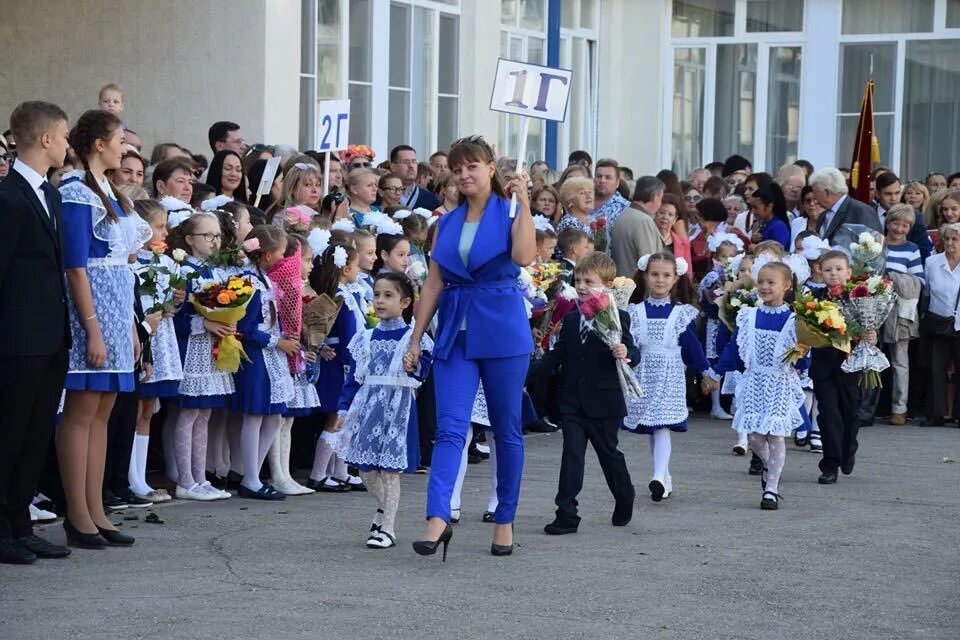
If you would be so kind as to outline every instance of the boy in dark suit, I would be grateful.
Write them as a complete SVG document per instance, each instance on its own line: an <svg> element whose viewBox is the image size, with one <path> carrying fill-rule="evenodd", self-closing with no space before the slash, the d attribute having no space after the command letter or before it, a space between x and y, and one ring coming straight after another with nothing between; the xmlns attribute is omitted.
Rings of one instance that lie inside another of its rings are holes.
<svg viewBox="0 0 960 640"><path fill-rule="evenodd" d="M9 174L0 184L0 301L0 429L0 563L29 564L40 558L64 558L71 553L67 548L52 544L33 534L29 510L54 428L55 418L66 374L70 336L61 252L63 242L59 192L44 179L49 169L62 167L67 149L67 115L58 106L44 102L27 102L18 106L11 115L11 128L18 144L18 156Z"/></svg>
<svg viewBox="0 0 960 640"><path fill-rule="evenodd" d="M639 361L640 354L631 337L629 316L624 310L619 311L623 332L622 343L611 347L605 344L577 309L565 315L557 345L536 364L542 375L562 369L560 407L564 440L556 506L556 519L545 527L545 532L552 535L561 535L576 532L580 521L577 511L577 497L582 489L586 447L589 441L597 454L602 471L616 502L612 520L613 526L624 526L631 520L635 493L623 454L618 449L618 433L627 410L616 367L617 359L626 358L633 362ZM596 251L578 260L574 273L576 288L582 302L598 289L611 287L617 268L611 257Z"/></svg>

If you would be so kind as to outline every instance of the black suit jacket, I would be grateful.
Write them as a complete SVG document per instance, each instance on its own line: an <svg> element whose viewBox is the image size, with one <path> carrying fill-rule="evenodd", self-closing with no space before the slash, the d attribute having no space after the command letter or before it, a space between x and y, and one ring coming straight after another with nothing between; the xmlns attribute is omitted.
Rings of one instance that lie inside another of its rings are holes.
<svg viewBox="0 0 960 640"><path fill-rule="evenodd" d="M70 347L71 339L68 320L66 292L62 260L63 230L59 193L55 194L52 222L31 186L15 169L11 168L9 174L0 184L0 356L36 356L51 355Z"/></svg>
<svg viewBox="0 0 960 640"><path fill-rule="evenodd" d="M623 418L627 413L625 401L610 348L593 331L584 343L580 337L580 310L574 310L564 316L562 329L554 349L546 353L536 365L536 374L541 376L561 369L560 392L560 409L563 414L582 414L590 418ZM635 365L640 359L640 351L635 345L630 332L630 316L621 309L619 313L623 332L622 343L627 347L629 360Z"/></svg>
<svg viewBox="0 0 960 640"><path fill-rule="evenodd" d="M843 224L859 224L864 225L883 234L876 209L855 199L849 194L834 215L829 227L824 230L823 225L826 219L825 215L821 218L822 222L819 230L823 238L832 241L834 236Z"/></svg>

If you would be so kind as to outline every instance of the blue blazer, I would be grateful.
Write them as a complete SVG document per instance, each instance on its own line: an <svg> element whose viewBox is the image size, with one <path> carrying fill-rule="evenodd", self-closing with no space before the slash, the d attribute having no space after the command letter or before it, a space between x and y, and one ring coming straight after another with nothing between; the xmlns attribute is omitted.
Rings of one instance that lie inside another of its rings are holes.
<svg viewBox="0 0 960 640"><path fill-rule="evenodd" d="M530 354L534 348L522 295L517 285L519 269L511 257L512 243L509 201L493 194L487 203L465 266L459 252L459 241L467 213L467 204L463 204L439 219L435 248L430 259L440 267L444 286L438 301L438 327L435 339L434 359L446 360L466 318L466 357L470 359L499 358Z"/></svg>

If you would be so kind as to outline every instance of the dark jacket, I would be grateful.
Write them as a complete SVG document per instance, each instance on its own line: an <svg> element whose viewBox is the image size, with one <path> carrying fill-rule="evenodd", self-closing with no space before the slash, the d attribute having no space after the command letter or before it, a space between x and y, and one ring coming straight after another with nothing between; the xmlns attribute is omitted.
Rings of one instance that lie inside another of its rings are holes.
<svg viewBox="0 0 960 640"><path fill-rule="evenodd" d="M877 210L869 205L854 199L849 193L834 215L829 227L825 229L826 213L821 218L821 224L819 230L822 238L832 241L840 227L845 224L857 224L864 225L883 234L883 230L880 226Z"/></svg>
<svg viewBox="0 0 960 640"><path fill-rule="evenodd" d="M9 174L0 184L0 328L0 356L37 356L52 355L69 348L71 339L69 327L65 284L62 259L63 229L60 207L60 195L54 188L51 216L47 214L33 189L18 171L11 168Z"/></svg>
<svg viewBox="0 0 960 640"><path fill-rule="evenodd" d="M625 400L619 381L615 361L610 352L610 348L592 331L584 343L580 337L580 310L574 310L564 316L562 329L554 349L546 353L542 359L535 364L536 370L535 375L544 375L560 370L560 410L562 414L581 414L595 419L624 417L627 413ZM619 313L623 332L622 343L627 347L629 360L634 364L640 361L640 351L635 345L630 332L630 317L622 309Z"/></svg>

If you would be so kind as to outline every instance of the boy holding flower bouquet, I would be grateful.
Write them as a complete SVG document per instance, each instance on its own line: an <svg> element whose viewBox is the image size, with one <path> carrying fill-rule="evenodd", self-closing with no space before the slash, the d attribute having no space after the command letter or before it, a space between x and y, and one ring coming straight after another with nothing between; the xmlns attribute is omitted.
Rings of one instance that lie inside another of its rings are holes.
<svg viewBox="0 0 960 640"><path fill-rule="evenodd" d="M565 315L556 347L533 365L539 375L548 375L562 369L560 406L564 439L554 521L545 526L545 533L552 535L576 533L580 520L577 511L577 497L582 488L587 441L593 445L609 487L616 501L612 522L614 526L625 526L632 518L635 493L623 454L618 450L618 433L627 410L625 398L618 371L620 361L639 362L640 354L631 337L629 316L624 310L618 310L623 342L610 346L602 339L594 325L596 317L591 306L599 299L595 292L612 287L617 267L609 256L594 252L577 261L574 274L580 307Z"/></svg>

